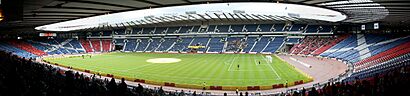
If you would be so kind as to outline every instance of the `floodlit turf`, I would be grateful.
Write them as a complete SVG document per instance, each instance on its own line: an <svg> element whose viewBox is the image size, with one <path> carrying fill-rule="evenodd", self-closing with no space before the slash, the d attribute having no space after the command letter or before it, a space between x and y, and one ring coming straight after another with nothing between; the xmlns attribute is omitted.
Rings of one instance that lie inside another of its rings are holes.
<svg viewBox="0 0 410 96"><path fill-rule="evenodd" d="M205 81L207 86L269 86L275 84L285 83L286 81L291 82L299 80L306 80L309 78L296 71L294 67L274 56L271 64L267 62L264 55L250 54L169 54L147 53L108 53L110 54L96 55L91 58L87 57L84 59L81 57L54 59L48 61L77 68L82 68L94 71L112 74L116 76L120 75L120 76L165 82L172 82L178 84L187 84L202 85ZM157 58L171 58L180 59L180 61L175 63L150 63L146 61L149 59L154 59ZM261 64L257 64L260 60Z"/></svg>

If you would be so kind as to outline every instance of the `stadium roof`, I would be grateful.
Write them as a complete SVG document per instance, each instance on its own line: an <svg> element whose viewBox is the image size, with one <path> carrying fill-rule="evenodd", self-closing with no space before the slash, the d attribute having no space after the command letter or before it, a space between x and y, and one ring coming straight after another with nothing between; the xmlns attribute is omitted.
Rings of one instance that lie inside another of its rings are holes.
<svg viewBox="0 0 410 96"><path fill-rule="evenodd" d="M290 3L322 7L341 12L347 15L347 19L340 22L355 23L363 23L379 21L388 24L409 24L409 18L406 17L410 15L410 0L351 0L347 1L333 0L24 0L23 7L24 16L22 21L4 22L0 23L0 29L26 27L33 28L37 26L82 18L115 13L128 11L162 7L186 5L197 4L215 3L238 2L246 2L250 1L255 2L263 2L282 3Z"/></svg>
<svg viewBox="0 0 410 96"><path fill-rule="evenodd" d="M37 30L58 31L68 31L84 29L91 28L110 27L135 26L150 24L157 24L170 22L193 21L191 22L200 21L238 21L248 20L271 21L296 21L309 20L313 21L320 20L318 21L336 22L344 20L348 17L340 12L324 8L296 4L276 3L242 2L240 3L224 3L202 4L188 5L168 7L157 8L137 10L103 15L73 20L57 23L36 27Z"/></svg>

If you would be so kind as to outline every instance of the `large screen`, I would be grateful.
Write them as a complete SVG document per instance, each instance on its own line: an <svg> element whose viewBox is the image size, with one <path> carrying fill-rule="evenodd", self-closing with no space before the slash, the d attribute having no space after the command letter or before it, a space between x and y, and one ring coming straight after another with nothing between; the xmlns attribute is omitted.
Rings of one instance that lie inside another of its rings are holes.
<svg viewBox="0 0 410 96"><path fill-rule="evenodd" d="M40 33L39 36L42 37L53 37L57 36L56 33Z"/></svg>

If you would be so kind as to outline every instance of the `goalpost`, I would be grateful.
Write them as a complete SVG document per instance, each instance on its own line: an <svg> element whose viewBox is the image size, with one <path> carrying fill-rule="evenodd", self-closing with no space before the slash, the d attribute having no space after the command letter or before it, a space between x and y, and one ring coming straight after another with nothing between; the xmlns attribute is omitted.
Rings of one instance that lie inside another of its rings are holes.
<svg viewBox="0 0 410 96"><path fill-rule="evenodd" d="M272 57L270 55L266 55L265 58L269 63L272 63Z"/></svg>

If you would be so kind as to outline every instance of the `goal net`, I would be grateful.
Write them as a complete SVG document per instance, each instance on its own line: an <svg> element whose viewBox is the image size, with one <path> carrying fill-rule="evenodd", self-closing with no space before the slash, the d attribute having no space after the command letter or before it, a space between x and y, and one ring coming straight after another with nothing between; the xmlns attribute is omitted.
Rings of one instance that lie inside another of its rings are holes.
<svg viewBox="0 0 410 96"><path fill-rule="evenodd" d="M265 58L268 63L272 63L272 57L270 55L266 55Z"/></svg>

